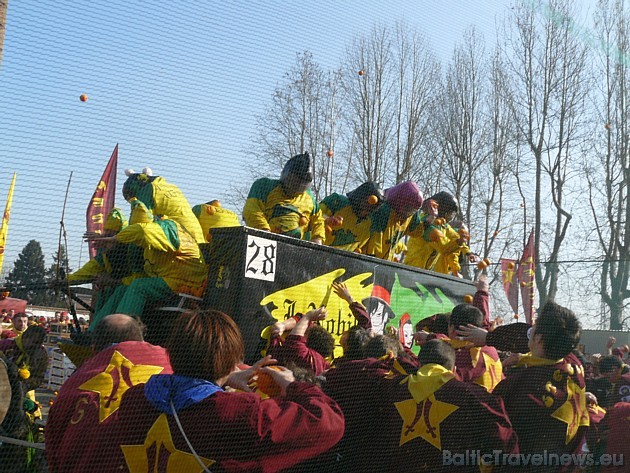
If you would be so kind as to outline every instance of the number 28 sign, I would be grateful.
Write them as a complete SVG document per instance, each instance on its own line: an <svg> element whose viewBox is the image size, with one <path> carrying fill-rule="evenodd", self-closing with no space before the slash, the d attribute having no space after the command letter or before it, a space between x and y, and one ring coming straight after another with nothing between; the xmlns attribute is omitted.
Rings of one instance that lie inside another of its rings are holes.
<svg viewBox="0 0 630 473"><path fill-rule="evenodd" d="M277 242L250 235L249 234L247 243L245 277L250 278L275 282L277 247Z"/></svg>

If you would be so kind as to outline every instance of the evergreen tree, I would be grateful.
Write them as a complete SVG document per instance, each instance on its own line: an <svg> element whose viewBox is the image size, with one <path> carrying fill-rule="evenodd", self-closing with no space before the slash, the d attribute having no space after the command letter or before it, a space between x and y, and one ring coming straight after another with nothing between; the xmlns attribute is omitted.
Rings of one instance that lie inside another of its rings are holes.
<svg viewBox="0 0 630 473"><path fill-rule="evenodd" d="M73 272L67 265L67 254L65 245L61 245L60 250L53 255L53 263L46 272L46 279L49 281L64 280L67 274ZM47 292L48 299L46 305L51 307L66 308L66 303L64 293L57 290L52 289Z"/></svg>
<svg viewBox="0 0 630 473"><path fill-rule="evenodd" d="M46 287L45 289L46 277L45 261L40 243L35 240L31 240L24 248L18 257L14 264L14 268L9 273L6 279L6 285L18 288L11 292L11 297L23 299L34 305L46 305L48 297Z"/></svg>

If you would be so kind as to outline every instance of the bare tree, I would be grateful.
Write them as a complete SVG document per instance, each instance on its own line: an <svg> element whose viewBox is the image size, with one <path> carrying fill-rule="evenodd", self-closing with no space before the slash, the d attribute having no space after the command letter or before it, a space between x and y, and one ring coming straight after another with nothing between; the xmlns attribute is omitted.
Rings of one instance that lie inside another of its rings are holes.
<svg viewBox="0 0 630 473"><path fill-rule="evenodd" d="M518 2L512 10L514 33L506 36L507 40L505 57L510 68L510 101L516 126L535 164L534 176L535 260L540 262L541 236L545 233L545 240L549 242L547 263L537 266L536 279L541 305L547 300L554 300L557 294L559 269L556 263L572 217L568 200L569 182L577 160L571 159L573 153L578 153L581 136L578 128L585 112L585 97L588 90L585 78L588 54L588 46L573 33L575 26L572 8L574 3L567 0L552 0L548 2L536 1ZM543 199L543 193L548 191L551 199ZM543 215L552 215L548 221L543 221Z"/></svg>
<svg viewBox="0 0 630 473"><path fill-rule="evenodd" d="M391 168L390 164L393 139L392 132L394 124L395 107L392 100L395 84L393 75L394 61L392 50L392 34L387 27L374 27L369 37L358 37L347 50L344 68L344 84L348 106L346 119L353 136L353 145L351 149L354 166L350 170L358 182L368 180L383 183L387 180L387 175Z"/></svg>
<svg viewBox="0 0 630 473"><path fill-rule="evenodd" d="M432 180L439 165L437 160L440 155L434 145L431 122L434 120L436 104L435 93L439 85L440 73L440 66L424 37L418 33L410 29L403 23L399 23L396 28L395 43L396 89L396 99L394 129L395 140L394 153L395 173L394 178L396 183L411 180L422 183Z"/></svg>
<svg viewBox="0 0 630 473"><path fill-rule="evenodd" d="M2 57L4 40L6 27L6 20L8 8L8 0L0 0L0 63L1 65Z"/></svg>
<svg viewBox="0 0 630 473"><path fill-rule="evenodd" d="M256 143L256 153L259 159L268 164L270 169L276 169L278 174L288 157L307 151L311 154L314 164L315 177L313 189L318 198L322 198L332 190L336 170L332 164L334 157L334 139L339 134L338 83L338 73L326 73L315 61L309 51L297 55L296 63L292 69L285 74L284 81L274 92L271 103L264 116L258 119Z"/></svg>
<svg viewBox="0 0 630 473"><path fill-rule="evenodd" d="M475 189L479 181L478 171L488 155L491 149L488 145L488 129L485 125L485 96L488 84L486 69L486 61L483 40L472 28L466 33L463 43L455 47L452 63L447 71L441 98L440 113L438 117L441 133L440 143L446 162L444 177L460 203L460 211L465 222L470 225Z"/></svg>
<svg viewBox="0 0 630 473"><path fill-rule="evenodd" d="M630 204L630 144L629 140L630 128L630 75L628 60L630 49L630 36L627 27L630 15L620 0L600 0L596 14L596 28L599 42L605 47L598 54L601 60L601 76L602 92L599 96L598 121L605 126L604 139L599 141L593 152L597 157L596 165L587 162L587 175L591 208L598 242L603 254L603 260L600 281L601 298L610 311L609 328L615 330L623 329L627 322L624 317L625 301L630 298L628 283L630 276Z"/></svg>

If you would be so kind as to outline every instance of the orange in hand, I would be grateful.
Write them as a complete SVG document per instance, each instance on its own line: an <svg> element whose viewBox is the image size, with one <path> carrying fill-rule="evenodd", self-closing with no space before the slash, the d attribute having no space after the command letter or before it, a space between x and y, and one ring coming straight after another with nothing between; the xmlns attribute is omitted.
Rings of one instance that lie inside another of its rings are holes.
<svg viewBox="0 0 630 473"><path fill-rule="evenodd" d="M260 391L270 397L275 397L280 395L281 391L280 387L274 380L270 375L264 372L259 372L257 380L257 386ZM282 370L277 366L268 366L268 368L280 371Z"/></svg>

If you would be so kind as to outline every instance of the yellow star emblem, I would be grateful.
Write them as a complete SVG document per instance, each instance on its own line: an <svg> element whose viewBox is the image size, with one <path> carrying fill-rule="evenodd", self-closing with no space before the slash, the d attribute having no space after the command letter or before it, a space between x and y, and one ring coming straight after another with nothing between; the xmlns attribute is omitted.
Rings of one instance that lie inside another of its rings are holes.
<svg viewBox="0 0 630 473"><path fill-rule="evenodd" d="M471 349L472 366L475 368L482 359L484 361L485 369L482 375L475 379L473 382L485 388L490 392L491 392L501 380L502 376L502 365L500 360L494 360L491 356L484 352L478 347Z"/></svg>
<svg viewBox="0 0 630 473"><path fill-rule="evenodd" d="M506 269L503 273L503 283L513 283L513 279L515 272L516 271L512 270Z"/></svg>
<svg viewBox="0 0 630 473"><path fill-rule="evenodd" d="M162 471L166 473L191 472L202 472L204 469L194 455L176 449L173 442L166 414L161 414L148 432L143 445L121 445L122 450L130 473L152 473L158 471ZM216 461L202 457L198 459L208 468Z"/></svg>
<svg viewBox="0 0 630 473"><path fill-rule="evenodd" d="M152 375L160 373L164 368L160 366L146 365L136 365L116 350L113 354L109 364L104 371L96 375L85 382L78 388L81 390L90 391L99 394L99 422L103 422L108 417L117 410L124 394L128 389L137 384L145 383Z"/></svg>
<svg viewBox="0 0 630 473"><path fill-rule="evenodd" d="M419 403L412 398L394 404L403 420L403 427L401 433L400 446L415 438L420 437L441 451L440 424L460 407L447 403L436 400L434 393Z"/></svg>
<svg viewBox="0 0 630 473"><path fill-rule="evenodd" d="M567 424L566 445L574 438L580 426L589 426L590 424L588 412L586 406L585 388L582 388L574 382L572 378L568 376L567 381L567 399L558 409L551 414L551 417L555 418Z"/></svg>

